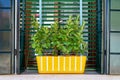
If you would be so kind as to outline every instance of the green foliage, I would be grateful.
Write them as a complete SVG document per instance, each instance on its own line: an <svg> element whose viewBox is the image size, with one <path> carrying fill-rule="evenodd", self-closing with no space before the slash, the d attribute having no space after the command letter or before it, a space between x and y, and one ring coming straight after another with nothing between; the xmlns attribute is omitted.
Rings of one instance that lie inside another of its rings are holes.
<svg viewBox="0 0 120 80"><path fill-rule="evenodd" d="M59 30L59 26L57 21L55 21L54 24L52 24L49 30L50 35L49 39L50 39L51 48L53 49L53 53L52 51L53 55L57 55L57 51L60 43L59 42L59 38L58 40L59 32L58 34Z"/></svg>
<svg viewBox="0 0 120 80"><path fill-rule="evenodd" d="M50 49L50 44L49 35L50 37L49 28L47 27L40 27L38 22L34 16L33 15L32 22L32 26L36 29L33 31L37 32L32 36L33 44L32 42L32 46L35 50L35 54L36 53L39 55L43 55L43 50L46 49Z"/></svg>
<svg viewBox="0 0 120 80"><path fill-rule="evenodd" d="M71 16L69 18L66 22L66 25L64 26L59 26L59 23L56 21L49 28L47 27L41 26L43 27L39 27L39 24L35 17L33 15L32 21L33 19L32 24L33 27L34 25L35 31L36 33L33 35L32 40L33 40L32 47L35 48L35 53L39 54L37 55L42 55L43 50L46 49L52 49L53 56L54 54L55 56L58 50L59 50L63 52L63 54L67 54L67 55L71 53L75 53L76 55L80 53L80 54L84 54L87 49L87 45L85 41L83 39L83 32L85 25L85 21L80 27L79 22L79 16L75 17Z"/></svg>
<svg viewBox="0 0 120 80"><path fill-rule="evenodd" d="M61 45L60 47L59 47L61 51L65 54L75 53L77 56L78 52L80 54L84 54L85 52L86 50L87 52L87 43L84 41L83 36L83 31L85 26L85 22L83 22L83 23L80 27L79 22L79 16L76 17L70 16L68 20L67 21L66 25L65 26L60 28L59 32L60 36L59 34L59 38Z"/></svg>
<svg viewBox="0 0 120 80"><path fill-rule="evenodd" d="M38 30L40 26L37 19L36 19L34 15L32 15L32 23L31 23L34 28Z"/></svg>

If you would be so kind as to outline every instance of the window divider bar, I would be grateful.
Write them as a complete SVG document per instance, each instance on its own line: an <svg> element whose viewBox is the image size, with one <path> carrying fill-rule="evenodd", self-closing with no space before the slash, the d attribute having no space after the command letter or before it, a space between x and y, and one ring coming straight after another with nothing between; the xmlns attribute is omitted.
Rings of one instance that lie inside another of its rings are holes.
<svg viewBox="0 0 120 80"><path fill-rule="evenodd" d="M80 2L80 25L82 25L82 0L78 1Z"/></svg>
<svg viewBox="0 0 120 80"><path fill-rule="evenodd" d="M40 28L42 25L42 0L39 0L39 16Z"/></svg>

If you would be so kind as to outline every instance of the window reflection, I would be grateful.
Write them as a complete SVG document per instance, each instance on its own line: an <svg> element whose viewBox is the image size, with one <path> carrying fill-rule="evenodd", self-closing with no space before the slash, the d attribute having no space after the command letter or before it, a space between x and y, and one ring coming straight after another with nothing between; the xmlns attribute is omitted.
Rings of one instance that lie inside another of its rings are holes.
<svg viewBox="0 0 120 80"><path fill-rule="evenodd" d="M0 7L10 7L11 3L10 5L11 1L12 0L0 0Z"/></svg>
<svg viewBox="0 0 120 80"><path fill-rule="evenodd" d="M0 53L0 74L10 74L10 72L11 66L10 68L11 64L11 57L10 53ZM3 80L4 80L4 79L3 78Z"/></svg>
<svg viewBox="0 0 120 80"><path fill-rule="evenodd" d="M1 32L0 33L0 51L10 51L11 49L11 32L7 31L3 31Z"/></svg>
<svg viewBox="0 0 120 80"><path fill-rule="evenodd" d="M120 31L120 12L111 12L111 30L114 31Z"/></svg>
<svg viewBox="0 0 120 80"><path fill-rule="evenodd" d="M120 0L111 0L111 8L114 9L120 9Z"/></svg>
<svg viewBox="0 0 120 80"><path fill-rule="evenodd" d="M111 33L111 37L110 40L111 38L110 43L110 51L113 52L120 52L120 33Z"/></svg>
<svg viewBox="0 0 120 80"><path fill-rule="evenodd" d="M9 20L10 16L10 10L8 9L0 9L0 29L9 29L10 28L10 24L9 22L10 18Z"/></svg>

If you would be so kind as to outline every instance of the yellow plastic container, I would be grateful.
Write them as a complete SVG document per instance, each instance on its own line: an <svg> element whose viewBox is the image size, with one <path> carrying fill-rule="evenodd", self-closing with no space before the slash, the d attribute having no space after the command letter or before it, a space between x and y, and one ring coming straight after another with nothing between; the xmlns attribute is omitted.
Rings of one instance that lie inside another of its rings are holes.
<svg viewBox="0 0 120 80"><path fill-rule="evenodd" d="M84 73L86 62L86 56L38 56L36 57L38 69L38 73Z"/></svg>

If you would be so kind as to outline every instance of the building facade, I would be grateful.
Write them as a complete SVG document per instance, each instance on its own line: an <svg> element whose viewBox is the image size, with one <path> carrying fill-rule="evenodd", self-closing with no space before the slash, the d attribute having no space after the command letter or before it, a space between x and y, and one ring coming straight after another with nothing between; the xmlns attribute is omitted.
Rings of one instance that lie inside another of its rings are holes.
<svg viewBox="0 0 120 80"><path fill-rule="evenodd" d="M84 20L86 23L84 34L84 38L85 40L88 44L88 57L86 69L86 73L89 72L87 73L97 72L101 74L120 74L120 61L119 63L120 58L119 37L119 17L119 13L120 9L119 0L33 0L5 0L0 0L0 52L0 74L16 74L26 70L36 70L36 64L34 52L31 47L31 36L35 33L31 30L33 29L30 22L31 20L31 15L36 15L36 17L39 21L41 25L50 27L49 26L56 20L60 22L59 25L65 25L64 21L67 20L68 16L71 15L78 15L82 16L80 19Z"/></svg>

